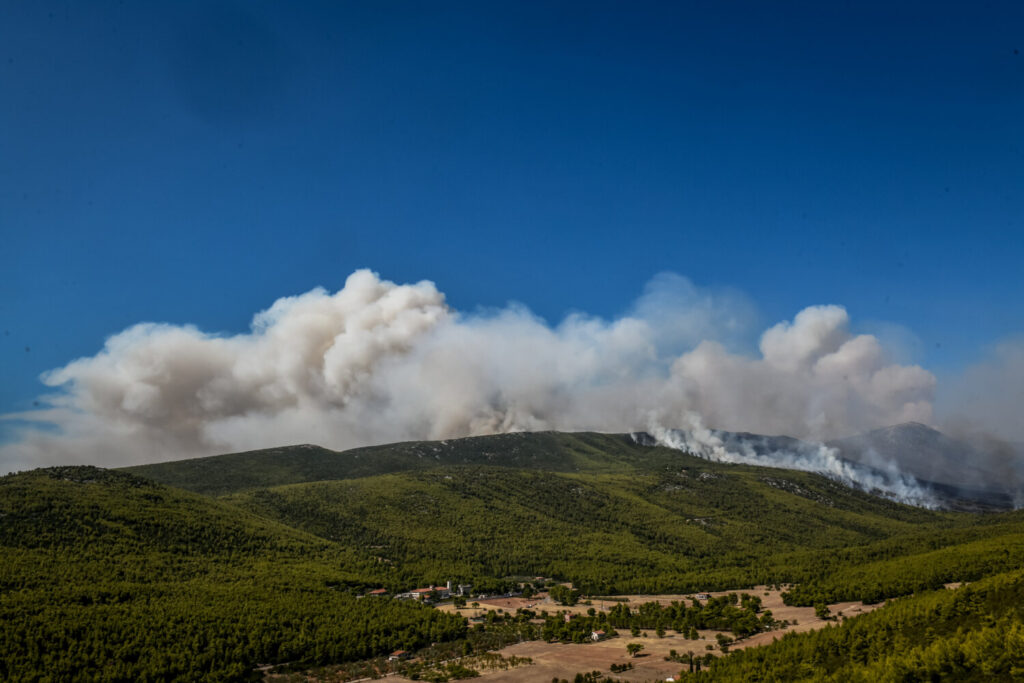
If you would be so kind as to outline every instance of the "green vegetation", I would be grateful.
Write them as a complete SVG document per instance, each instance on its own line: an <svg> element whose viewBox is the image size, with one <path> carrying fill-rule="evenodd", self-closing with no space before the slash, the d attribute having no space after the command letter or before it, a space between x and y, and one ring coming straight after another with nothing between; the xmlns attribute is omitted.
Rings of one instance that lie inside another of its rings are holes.
<svg viewBox="0 0 1024 683"><path fill-rule="evenodd" d="M682 602L677 601L665 606L655 602L644 603L635 610L621 604L613 606L606 614L607 623L615 628L672 629L688 636L698 629L729 631L739 637L743 637L774 628L775 622L770 611L761 611L761 598L745 594L731 594L711 599L703 603L694 599L689 607Z"/></svg>
<svg viewBox="0 0 1024 683"><path fill-rule="evenodd" d="M665 629L671 628L688 638L698 640L697 629L729 630L740 638L773 628L777 625L770 611L760 611L760 598L744 594L740 596L734 593L704 602L693 600L691 607L679 601L664 606L656 602L647 602L634 609L624 604L616 604L607 612L601 611L586 615L571 615L561 612L546 615L540 637L548 641L584 643L591 640L592 632L604 631L608 638L617 635L617 629L628 629L633 637L638 637L641 629L656 630L664 634ZM533 617L532 613L524 610L522 614Z"/></svg>
<svg viewBox="0 0 1024 683"><path fill-rule="evenodd" d="M441 644L417 651L414 661L406 660L394 661L380 657L374 659L348 663L315 667L291 667L279 667L274 671L286 674L292 671L296 680L320 680L341 681L381 677L391 674L398 674L414 680L442 681L473 677L487 671L500 671L531 665L531 657L504 656L497 653L483 651L476 654L465 654L467 649L472 651L472 646L467 645L468 639Z"/></svg>
<svg viewBox="0 0 1024 683"><path fill-rule="evenodd" d="M601 671L596 670L589 672L581 672L576 674L571 683L619 683L619 679L615 679L610 677L606 677ZM569 679L563 679L553 678L551 683L570 683Z"/></svg>
<svg viewBox="0 0 1024 683"><path fill-rule="evenodd" d="M855 600L873 601L935 587L950 581L976 578L1024 563L1024 544L1014 537L1024 532L1024 518L1014 513L979 515L933 512L905 507L849 489L814 474L714 464L676 452L673 463L647 470L634 463L630 474L563 473L476 466L456 466L347 480L291 485L230 495L222 499L257 514L349 547L374 548L383 582L393 588L449 579L479 585L495 577L543 575L571 582L586 595L613 593L681 593L781 583L799 584L788 598L793 604ZM969 554L956 549L969 541L977 544ZM555 600L565 597L556 589Z"/></svg>
<svg viewBox="0 0 1024 683"><path fill-rule="evenodd" d="M1024 572L1018 571L992 577L954 591L940 590L898 600L880 610L845 621L842 625L800 634L789 634L770 646L749 649L712 662L711 668L695 678L712 681L913 681L958 680L1015 681L1024 676Z"/></svg>
<svg viewBox="0 0 1024 683"><path fill-rule="evenodd" d="M734 593L704 602L693 600L691 607L677 601L664 606L656 602L646 602L634 609L624 604L616 604L608 612L592 610L586 615L574 614L567 612L547 613L538 632L530 633L529 628L538 628L530 622L537 616L531 610L519 610L516 615L504 617L504 622L520 624L526 630L521 632L528 639L540 638L549 642L580 643L591 642L594 632L603 633L604 638L618 635L617 629L629 629L634 638L640 634L640 629L657 630L663 633L666 628L671 628L688 638L699 639L695 629L729 630L740 638L773 628L777 625L770 611L761 611L759 598L745 594L739 596ZM489 625L503 619L491 611L486 618Z"/></svg>
<svg viewBox="0 0 1024 683"><path fill-rule="evenodd" d="M926 533L898 539L898 544L884 543L843 550L822 562L806 581L792 588L784 596L787 604L806 605L852 600L874 603L893 597L942 588L947 583L973 580L1018 568L1024 563L1024 526L1018 513L979 518L967 518L968 525L961 529L936 529ZM1003 523L990 523L998 519Z"/></svg>
<svg viewBox="0 0 1024 683"><path fill-rule="evenodd" d="M125 468L128 472L172 486L210 495L217 495L294 483L357 478L455 465L478 465L566 472L597 468L620 470L628 461L649 459L653 450L637 445L626 436L542 432L475 437L438 442L410 442L361 448L338 452L311 445L286 447Z"/></svg>
<svg viewBox="0 0 1024 683"><path fill-rule="evenodd" d="M622 435L545 433L378 447L338 453L306 446L109 471L86 467L54 468L0 477L0 680L246 680L259 665L288 665L292 671L331 666L366 672L384 672L381 658L396 650L416 650L425 676L453 679L480 669L474 664L446 665L526 638L585 643L596 630L674 630L692 639L699 628L727 631L740 638L776 626L756 596L736 595L690 604L625 606L577 617L490 614L478 625L414 602L359 596L380 586L394 592L447 580L473 584L473 593L507 592L526 577L545 576L574 586L551 586L553 599L567 605L597 594L686 593L786 583L788 603L808 606L846 600L872 602L907 595L893 605L814 634L787 637L761 655L734 652L711 668L691 658L693 673L727 680L850 679L847 667L905 667L909 678L935 670L991 671L994 679L1014 675L1021 625L1012 605L1020 578L986 578L1024 566L1024 513L972 514L929 511L902 506L808 473L712 463L669 449L638 446ZM900 642L908 656L866 635L844 641L866 618ZM932 591L954 581L973 581L967 606L949 602L962 592Z"/></svg>
<svg viewBox="0 0 1024 683"><path fill-rule="evenodd" d="M358 600L335 587L361 579L372 563L327 542L218 502L111 471L83 467L50 469L0 477L0 681L38 680L43 673L51 680L243 680L256 665L300 660L311 664L358 659L460 637L466 632L464 620L409 602Z"/></svg>
<svg viewBox="0 0 1024 683"><path fill-rule="evenodd" d="M548 591L550 598L558 604L568 606L576 605L581 593L579 590L558 584L549 587Z"/></svg>

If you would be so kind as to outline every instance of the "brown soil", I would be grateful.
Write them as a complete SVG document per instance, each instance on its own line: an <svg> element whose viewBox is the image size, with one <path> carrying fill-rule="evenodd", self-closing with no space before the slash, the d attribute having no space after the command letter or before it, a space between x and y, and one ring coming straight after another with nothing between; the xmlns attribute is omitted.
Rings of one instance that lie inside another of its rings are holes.
<svg viewBox="0 0 1024 683"><path fill-rule="evenodd" d="M499 652L506 656L532 657L534 664L510 670L485 673L480 677L489 683L505 681L549 681L555 677L572 680L576 673L598 670L608 674L612 664L633 663L634 669L611 675L625 681L653 681L673 677L683 668L684 664L664 660L672 648L682 655L691 652L699 657L709 652L717 656L721 654L713 631L700 631L701 640L689 640L672 631L659 639L653 631L644 631L646 637L633 638L620 631L620 636L596 643L582 644L564 644L533 641L512 645ZM858 602L837 603L829 606L834 618L827 621L815 617L813 608L787 606L783 604L780 591L761 586L750 590L709 593L715 597L732 592L746 592L761 597L763 609L771 610L775 619L796 622L785 629L758 634L732 644L732 650L768 644L788 631L801 632L821 628L830 623L871 611L882 605L864 605ZM593 600L591 605L559 606L542 596L534 599L508 598L478 601L481 607L458 610L465 616L484 614L489 609L512 611L529 605L538 612L556 612L561 610L585 614L588 609L607 610L619 602ZM667 604L679 600L689 601L694 595L625 595L632 607L651 601ZM643 643L644 649L639 657L630 658L625 646L632 642ZM447 605L439 608L448 611L455 609Z"/></svg>

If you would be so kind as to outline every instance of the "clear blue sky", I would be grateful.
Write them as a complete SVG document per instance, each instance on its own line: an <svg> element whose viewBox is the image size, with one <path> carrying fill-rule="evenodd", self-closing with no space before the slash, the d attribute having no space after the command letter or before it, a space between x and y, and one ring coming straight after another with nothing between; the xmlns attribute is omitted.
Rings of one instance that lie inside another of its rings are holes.
<svg viewBox="0 0 1024 683"><path fill-rule="evenodd" d="M273 299L321 285L334 290L359 266L399 282L431 278L460 310L519 301L554 322L573 309L611 317L623 311L655 272L672 269L702 285L739 287L757 301L766 323L786 319L810 303L840 303L858 320L893 320L921 338L918 361L934 370L961 367L997 339L1024 331L1024 3L679 3L127 2L2 2L0 30L0 412L26 408L42 390L37 374L98 350L106 336L142 320L192 323L211 331L238 332Z"/></svg>

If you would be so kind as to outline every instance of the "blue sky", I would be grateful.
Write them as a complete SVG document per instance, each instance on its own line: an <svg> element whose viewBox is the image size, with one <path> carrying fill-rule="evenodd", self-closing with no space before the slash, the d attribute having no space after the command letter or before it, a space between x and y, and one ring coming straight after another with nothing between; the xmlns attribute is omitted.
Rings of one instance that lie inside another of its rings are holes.
<svg viewBox="0 0 1024 683"><path fill-rule="evenodd" d="M790 318L807 304L841 303L857 322L889 321L913 332L915 360L941 375L975 361L992 343L1024 332L1024 33L1024 5L1017 3L683 3L228 3L208 1L189 3L4 3L0 34L0 412L25 409L43 390L38 374L99 350L105 337L141 320L191 323L210 331L239 332L273 299L321 285L333 291L357 268L369 267L397 283L431 279L461 311L519 301L551 322L576 309L611 318L627 309L654 273L678 271L703 287L737 287L755 300L766 323Z"/></svg>

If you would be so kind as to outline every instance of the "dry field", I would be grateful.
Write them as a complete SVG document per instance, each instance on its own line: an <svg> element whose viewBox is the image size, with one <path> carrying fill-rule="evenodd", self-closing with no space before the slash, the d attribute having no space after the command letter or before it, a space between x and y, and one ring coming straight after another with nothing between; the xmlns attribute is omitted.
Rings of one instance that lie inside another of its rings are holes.
<svg viewBox="0 0 1024 683"><path fill-rule="evenodd" d="M512 670L483 673L480 679L488 682L513 681L550 681L555 677L572 680L576 673L598 670L608 674L612 664L633 663L634 669L611 676L627 681L662 681L678 673L684 665L664 660L673 648L681 655L691 651L694 655L720 654L714 631L700 631L701 639L696 641L689 640L672 631L658 639L653 631L646 631L642 637L633 638L626 635L591 644L562 644L533 641L512 645L500 651L501 655L533 658L533 664ZM785 630L758 634L732 644L732 650L766 644L788 631L806 631L820 628L830 622L815 617L813 608L787 606L783 604L780 591L761 586L751 590L710 593L716 597L731 592L746 592L761 597L763 608L771 610L776 620L797 621ZM538 612L556 612L560 610L584 613L590 608L607 609L618 602L594 600L591 605L579 605L569 608L559 606L540 596L534 599L508 598L478 601L481 607L458 610L464 616L474 616L492 609L514 613L517 608L530 606ZM840 618L850 617L873 610L879 605L863 605L857 601L830 605L831 613ZM625 595L632 607L651 601L667 604L677 600L690 600L693 595ZM630 658L625 647L631 642L643 643L644 649L640 657ZM451 612L453 607L446 605L439 608Z"/></svg>

